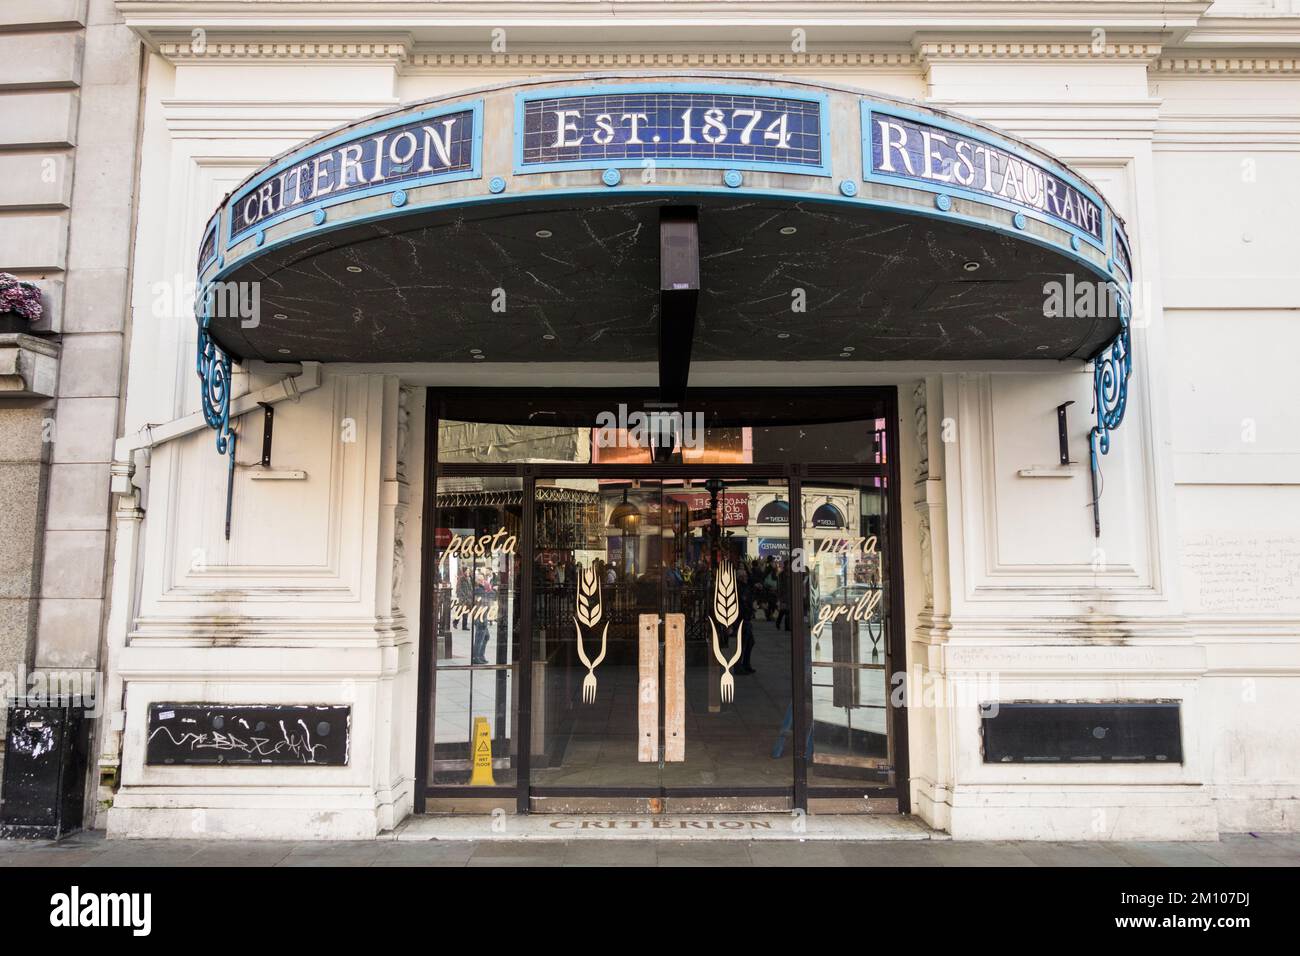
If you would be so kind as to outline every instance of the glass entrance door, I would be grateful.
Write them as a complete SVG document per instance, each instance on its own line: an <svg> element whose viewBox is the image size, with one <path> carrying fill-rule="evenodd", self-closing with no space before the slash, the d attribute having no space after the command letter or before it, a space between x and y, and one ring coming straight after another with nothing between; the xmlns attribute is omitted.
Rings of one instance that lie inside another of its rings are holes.
<svg viewBox="0 0 1300 956"><path fill-rule="evenodd" d="M700 389L670 430L671 447L622 424L624 394L470 391L430 393L426 426L425 517L421 523L420 675L416 802L421 808L456 811L507 800L521 811L571 808L616 810L799 809L823 811L907 809L907 721L904 700L889 694L906 667L894 390L830 390L825 394ZM654 403L637 400L627 406L641 414Z"/></svg>
<svg viewBox="0 0 1300 956"><path fill-rule="evenodd" d="M536 484L532 599L530 791L534 796L768 796L788 806L793 787L792 696L788 488L784 479L541 479Z"/></svg>

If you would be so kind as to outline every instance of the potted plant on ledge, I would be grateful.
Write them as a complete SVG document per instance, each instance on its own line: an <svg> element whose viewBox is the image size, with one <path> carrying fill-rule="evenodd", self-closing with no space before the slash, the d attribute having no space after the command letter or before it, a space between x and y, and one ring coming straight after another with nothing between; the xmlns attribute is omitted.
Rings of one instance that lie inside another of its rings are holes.
<svg viewBox="0 0 1300 956"><path fill-rule="evenodd" d="M20 280L11 274L0 272L0 333L26 331L30 323L39 319L43 312L40 290L34 283Z"/></svg>

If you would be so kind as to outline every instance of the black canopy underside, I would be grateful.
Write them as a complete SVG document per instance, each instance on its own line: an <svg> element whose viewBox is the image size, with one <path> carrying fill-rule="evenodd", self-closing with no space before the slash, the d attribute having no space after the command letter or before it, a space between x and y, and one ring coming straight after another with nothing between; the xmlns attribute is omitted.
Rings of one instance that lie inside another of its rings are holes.
<svg viewBox="0 0 1300 956"><path fill-rule="evenodd" d="M1022 236L865 205L738 197L575 197L436 208L319 233L251 257L223 278L230 282L260 281L260 320L255 324L214 316L211 329L218 343L236 358L273 361L380 362L523 362L655 362L660 292L659 207L688 201L699 208L700 289L692 361L846 361L932 360L1089 359L1116 336L1117 318L1046 316L1047 284L1096 282L1098 278L1072 258Z"/></svg>

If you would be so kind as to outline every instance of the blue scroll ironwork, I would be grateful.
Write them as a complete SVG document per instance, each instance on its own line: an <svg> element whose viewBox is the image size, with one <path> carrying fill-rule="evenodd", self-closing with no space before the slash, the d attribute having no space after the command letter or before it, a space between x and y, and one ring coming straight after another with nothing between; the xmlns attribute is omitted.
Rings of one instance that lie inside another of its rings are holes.
<svg viewBox="0 0 1300 956"><path fill-rule="evenodd" d="M196 317L198 332L196 359L196 370L201 382L200 404L206 423L216 431L216 446L219 453L228 457L227 494L225 525L225 538L230 537L235 455L237 437L231 426L230 410L232 379L232 362L230 356L215 343L208 331L215 299L212 285L208 285L200 295Z"/></svg>
<svg viewBox="0 0 1300 956"><path fill-rule="evenodd" d="M1094 360L1094 404L1097 422L1089 433L1091 478L1095 537L1100 537L1099 501L1101 490L1100 456L1109 453L1111 433L1122 423L1126 408L1128 384L1132 370L1132 358L1128 301L1113 283L1110 287L1112 301L1116 303L1120 327L1114 339Z"/></svg>

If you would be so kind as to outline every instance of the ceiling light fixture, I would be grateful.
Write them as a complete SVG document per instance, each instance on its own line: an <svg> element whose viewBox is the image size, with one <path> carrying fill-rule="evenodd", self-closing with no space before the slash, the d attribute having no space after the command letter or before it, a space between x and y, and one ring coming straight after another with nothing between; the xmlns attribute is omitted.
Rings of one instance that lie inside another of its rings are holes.
<svg viewBox="0 0 1300 956"><path fill-rule="evenodd" d="M980 263L973 261L968 261L963 264L963 268L966 272L970 272L972 273L976 271L980 268Z"/></svg>
<svg viewBox="0 0 1300 956"><path fill-rule="evenodd" d="M346 271L353 273L360 273L363 271L361 267L353 265L346 266Z"/></svg>
<svg viewBox="0 0 1300 956"><path fill-rule="evenodd" d="M795 234L797 231L797 227L791 226L784 226L779 230L781 234L787 236Z"/></svg>
<svg viewBox="0 0 1300 956"><path fill-rule="evenodd" d="M552 231L546 229L536 230L535 236L539 238L546 239L552 237L553 234Z"/></svg>

